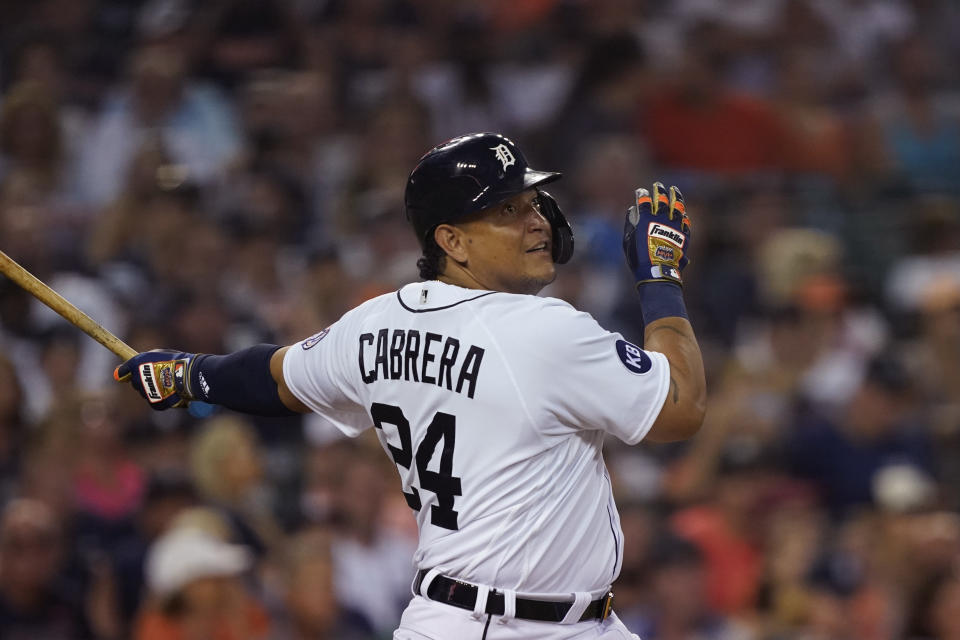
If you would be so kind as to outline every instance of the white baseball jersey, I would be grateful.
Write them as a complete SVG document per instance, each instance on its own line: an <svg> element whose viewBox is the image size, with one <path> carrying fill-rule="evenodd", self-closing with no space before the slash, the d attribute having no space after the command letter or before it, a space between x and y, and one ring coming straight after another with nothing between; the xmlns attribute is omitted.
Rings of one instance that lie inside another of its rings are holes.
<svg viewBox="0 0 960 640"><path fill-rule="evenodd" d="M352 437L372 427L397 467L408 504L416 513L420 536L414 563L420 569L440 568L446 576L525 594L568 594L574 591L601 592L619 575L623 548L621 528L601 450L605 433L634 445L646 435L663 405L669 385L669 365L663 354L647 352L600 327L592 317L557 299L469 289L432 281L411 284L358 306L324 331L289 348L282 367L286 384L296 397Z"/></svg>

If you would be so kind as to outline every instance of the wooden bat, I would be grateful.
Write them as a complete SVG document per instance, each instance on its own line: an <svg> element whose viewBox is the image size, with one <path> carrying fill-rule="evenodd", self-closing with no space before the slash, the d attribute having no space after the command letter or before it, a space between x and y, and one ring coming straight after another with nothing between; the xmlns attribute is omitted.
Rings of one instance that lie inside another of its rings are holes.
<svg viewBox="0 0 960 640"><path fill-rule="evenodd" d="M125 361L139 353L103 327L0 250L0 273L2 273L57 313Z"/></svg>

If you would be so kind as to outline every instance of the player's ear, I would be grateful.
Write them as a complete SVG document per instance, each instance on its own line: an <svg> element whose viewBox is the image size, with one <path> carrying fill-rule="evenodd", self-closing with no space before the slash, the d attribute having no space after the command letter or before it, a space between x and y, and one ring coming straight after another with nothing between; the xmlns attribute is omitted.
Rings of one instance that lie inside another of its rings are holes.
<svg viewBox="0 0 960 640"><path fill-rule="evenodd" d="M449 224L439 224L434 231L434 238L438 246L452 259L457 262L465 262L467 258L466 242L465 235L462 229Z"/></svg>

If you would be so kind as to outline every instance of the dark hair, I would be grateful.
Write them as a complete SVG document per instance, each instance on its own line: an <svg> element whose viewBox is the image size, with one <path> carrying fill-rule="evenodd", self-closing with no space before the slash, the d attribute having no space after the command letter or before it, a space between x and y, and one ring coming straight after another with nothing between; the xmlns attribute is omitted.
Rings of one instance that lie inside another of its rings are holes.
<svg viewBox="0 0 960 640"><path fill-rule="evenodd" d="M900 358L889 353L882 353L872 358L868 363L864 375L864 382L889 393L902 395L908 393L912 387L912 378L905 365Z"/></svg>
<svg viewBox="0 0 960 640"><path fill-rule="evenodd" d="M701 567L704 562L704 555L700 548L689 539L668 531L662 531L654 538L650 554L651 570L659 570L676 567Z"/></svg>
<svg viewBox="0 0 960 640"><path fill-rule="evenodd" d="M446 253L437 243L431 232L426 238L422 256L417 263L421 278L425 280L432 280L437 279L443 270Z"/></svg>

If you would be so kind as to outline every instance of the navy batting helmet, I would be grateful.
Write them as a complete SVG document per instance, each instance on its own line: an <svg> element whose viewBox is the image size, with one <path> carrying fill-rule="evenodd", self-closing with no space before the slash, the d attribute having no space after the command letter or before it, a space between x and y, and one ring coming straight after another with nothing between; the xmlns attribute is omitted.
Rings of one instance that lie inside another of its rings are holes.
<svg viewBox="0 0 960 640"><path fill-rule="evenodd" d="M468 215L497 204L527 190L559 179L562 173L531 170L519 148L507 137L494 133L476 133L458 137L437 146L424 155L409 176L405 192L406 215L422 245L438 224L454 222ZM573 249L573 237L571 228L554 199L541 191L541 212L551 225L553 238L553 260L563 264L570 259Z"/></svg>

